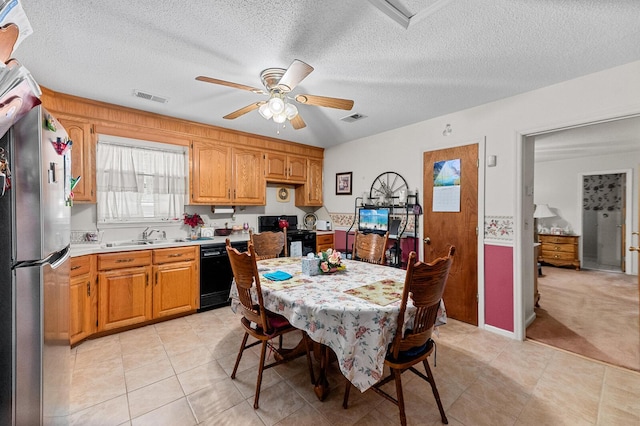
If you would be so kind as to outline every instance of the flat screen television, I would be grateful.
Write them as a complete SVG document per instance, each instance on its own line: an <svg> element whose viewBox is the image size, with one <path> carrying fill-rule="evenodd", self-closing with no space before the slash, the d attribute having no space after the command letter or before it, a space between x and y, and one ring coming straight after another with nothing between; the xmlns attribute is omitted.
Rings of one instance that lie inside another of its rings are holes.
<svg viewBox="0 0 640 426"><path fill-rule="evenodd" d="M386 232L389 228L389 220L390 208L361 208L359 214L359 222L358 229L363 232Z"/></svg>

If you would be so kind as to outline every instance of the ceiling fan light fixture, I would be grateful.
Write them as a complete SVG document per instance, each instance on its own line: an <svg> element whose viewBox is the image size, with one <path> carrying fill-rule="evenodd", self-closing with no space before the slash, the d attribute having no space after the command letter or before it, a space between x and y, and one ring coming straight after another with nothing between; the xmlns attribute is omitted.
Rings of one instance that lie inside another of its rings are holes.
<svg viewBox="0 0 640 426"><path fill-rule="evenodd" d="M273 113L266 102L260 106L258 111L262 117L268 120L272 118L274 114Z"/></svg>
<svg viewBox="0 0 640 426"><path fill-rule="evenodd" d="M269 99L268 104L269 108L274 115L276 115L283 112L285 108L285 104L283 100L278 94L275 94Z"/></svg>
<svg viewBox="0 0 640 426"><path fill-rule="evenodd" d="M285 113L283 111L282 113L274 114L273 117L273 121L279 124L283 123L286 121L287 117Z"/></svg>
<svg viewBox="0 0 640 426"><path fill-rule="evenodd" d="M284 114L285 114L287 119L291 120L298 114L298 110L296 106L290 103L285 104Z"/></svg>

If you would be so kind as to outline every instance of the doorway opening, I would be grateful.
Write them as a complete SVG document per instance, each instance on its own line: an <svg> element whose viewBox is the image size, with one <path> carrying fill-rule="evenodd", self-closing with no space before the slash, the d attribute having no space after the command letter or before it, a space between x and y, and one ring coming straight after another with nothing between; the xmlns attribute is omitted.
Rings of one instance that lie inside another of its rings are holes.
<svg viewBox="0 0 640 426"><path fill-rule="evenodd" d="M626 272L626 235L627 177L630 173L621 172L617 173L594 173L582 175L582 268L615 272Z"/></svg>

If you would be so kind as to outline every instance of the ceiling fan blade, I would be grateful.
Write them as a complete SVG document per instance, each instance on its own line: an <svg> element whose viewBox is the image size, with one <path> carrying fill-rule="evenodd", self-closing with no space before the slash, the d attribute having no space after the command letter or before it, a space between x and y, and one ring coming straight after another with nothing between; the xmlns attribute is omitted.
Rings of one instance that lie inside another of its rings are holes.
<svg viewBox="0 0 640 426"><path fill-rule="evenodd" d="M290 120L293 127L293 128L297 130L306 127L306 124L300 115L301 114L297 114L292 120Z"/></svg>
<svg viewBox="0 0 640 426"><path fill-rule="evenodd" d="M257 94L265 94L266 92L261 89L236 83L226 81L204 76L197 76L196 80L225 86L239 89L244 90L250 91Z"/></svg>
<svg viewBox="0 0 640 426"><path fill-rule="evenodd" d="M267 102L263 101L259 102L253 103L235 111L231 113L230 113L223 117L225 119L234 119L239 117L258 108L265 103Z"/></svg>
<svg viewBox="0 0 640 426"><path fill-rule="evenodd" d="M291 64L284 74L280 79L278 83L278 87L283 91L288 92L292 90L308 75L315 69L306 63L299 60L295 59Z"/></svg>
<svg viewBox="0 0 640 426"><path fill-rule="evenodd" d="M318 96L305 94L301 94L294 97L296 101L303 104L333 108L347 110L351 110L353 107L354 101L352 100L329 97Z"/></svg>

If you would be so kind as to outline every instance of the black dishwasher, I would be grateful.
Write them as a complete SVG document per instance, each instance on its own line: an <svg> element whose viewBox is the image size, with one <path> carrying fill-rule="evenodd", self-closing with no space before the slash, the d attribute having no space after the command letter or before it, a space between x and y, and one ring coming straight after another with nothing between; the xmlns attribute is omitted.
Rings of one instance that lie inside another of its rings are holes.
<svg viewBox="0 0 640 426"><path fill-rule="evenodd" d="M199 311L203 311L227 305L229 304L229 294L233 278L233 275L224 243L201 246L200 267L200 306ZM231 243L233 247L240 251L247 251L247 241Z"/></svg>

